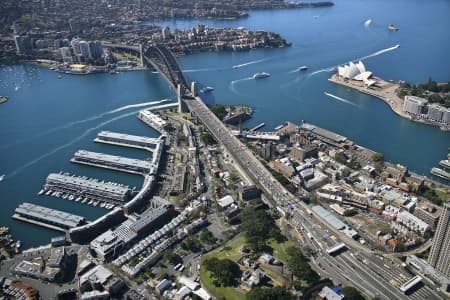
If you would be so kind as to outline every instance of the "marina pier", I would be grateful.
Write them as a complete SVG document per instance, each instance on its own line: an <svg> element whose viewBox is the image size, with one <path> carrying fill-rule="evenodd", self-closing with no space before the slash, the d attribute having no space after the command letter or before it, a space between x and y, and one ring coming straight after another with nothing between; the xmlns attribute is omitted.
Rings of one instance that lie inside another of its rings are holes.
<svg viewBox="0 0 450 300"><path fill-rule="evenodd" d="M73 159L72 157L71 162L93 166L125 172L141 175L143 175L151 173L153 169L153 165L149 161L134 159L118 156L101 153L93 152L84 150L80 150L75 153Z"/></svg>
<svg viewBox="0 0 450 300"><path fill-rule="evenodd" d="M96 142L116 145L135 148L142 149L153 152L155 145L159 143L158 138L152 138L141 136L132 135L126 134L107 131L101 131L97 137L94 141Z"/></svg>
<svg viewBox="0 0 450 300"><path fill-rule="evenodd" d="M19 205L19 207L15 209L15 213L12 217L18 220L27 222L54 230L66 232L67 230L86 224L87 222L85 218L80 216L49 208L25 202Z"/></svg>
<svg viewBox="0 0 450 300"><path fill-rule="evenodd" d="M71 200L85 204L92 204L96 206L100 200L100 206L110 209L115 205L121 205L130 199L134 195L134 190L131 190L129 186L124 185L112 182L106 182L84 176L77 176L66 173L51 173L48 176L43 190L39 194L49 195ZM107 202L108 204L102 203Z"/></svg>

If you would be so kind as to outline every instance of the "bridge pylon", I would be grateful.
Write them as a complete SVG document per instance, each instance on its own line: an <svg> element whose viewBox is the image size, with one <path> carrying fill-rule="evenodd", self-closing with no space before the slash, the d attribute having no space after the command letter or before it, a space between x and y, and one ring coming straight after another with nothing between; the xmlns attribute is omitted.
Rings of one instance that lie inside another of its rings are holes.
<svg viewBox="0 0 450 300"><path fill-rule="evenodd" d="M187 109L185 103L183 101L183 97L182 88L181 84L178 84L177 87L177 93L178 107L178 111L179 113L183 113L187 111Z"/></svg>
<svg viewBox="0 0 450 300"><path fill-rule="evenodd" d="M196 97L197 95L198 97L198 86L196 82L194 81L192 81L191 84L191 92L192 96Z"/></svg>

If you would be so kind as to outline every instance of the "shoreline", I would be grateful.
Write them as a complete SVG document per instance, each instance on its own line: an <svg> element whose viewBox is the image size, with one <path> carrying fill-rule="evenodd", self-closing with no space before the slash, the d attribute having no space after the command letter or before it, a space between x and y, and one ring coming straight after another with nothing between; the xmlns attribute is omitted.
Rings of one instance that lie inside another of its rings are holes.
<svg viewBox="0 0 450 300"><path fill-rule="evenodd" d="M427 125L434 126L439 128L443 131L447 131L444 124L437 124L426 120L420 119L415 118L410 115L403 112L403 104L404 100L397 96L396 90L401 86L398 83L386 81L378 77L374 77L377 81L376 88L370 88L366 87L364 83L359 81L349 80L340 78L337 74L333 74L328 80L329 81L339 85L351 88L360 92L366 94L373 96L381 100L389 106L393 112L399 116L408 120Z"/></svg>

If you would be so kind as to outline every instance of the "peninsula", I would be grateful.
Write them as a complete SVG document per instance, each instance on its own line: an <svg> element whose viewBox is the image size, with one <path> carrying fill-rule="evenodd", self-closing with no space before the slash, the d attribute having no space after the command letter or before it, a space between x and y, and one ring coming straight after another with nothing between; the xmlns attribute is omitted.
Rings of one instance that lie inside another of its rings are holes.
<svg viewBox="0 0 450 300"><path fill-rule="evenodd" d="M426 124L440 127L442 131L450 131L450 109L446 107L434 104L428 106L428 100L420 97L408 95L401 89L402 85L399 83L391 81L386 81L381 78L373 76L372 72L368 71L363 63L360 60L357 64L351 62L347 65L338 67L338 73L331 76L328 81L357 90L360 92L374 96L384 101L394 112L400 116L410 120Z"/></svg>

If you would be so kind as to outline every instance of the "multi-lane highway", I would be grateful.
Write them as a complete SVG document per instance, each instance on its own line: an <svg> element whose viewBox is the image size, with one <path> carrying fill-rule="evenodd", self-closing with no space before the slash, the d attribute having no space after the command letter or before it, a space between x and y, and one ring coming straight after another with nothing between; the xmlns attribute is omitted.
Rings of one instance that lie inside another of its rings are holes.
<svg viewBox="0 0 450 300"><path fill-rule="evenodd" d="M295 210L303 229L311 234L312 239L306 237L300 246L308 245L316 253L312 261L316 269L330 277L336 282L355 285L372 297L377 297L381 299L439 299L438 295L428 287L424 286L416 290L409 295L405 295L397 288L412 277L396 264L378 255L326 224L320 219L306 214L306 204L300 202L281 185L244 144L235 137L230 131L209 109L200 98L196 97L195 99L185 101L187 107L207 128L219 143L223 145L238 165L264 192L269 206L277 208L282 211L287 211L287 204L295 204ZM350 249L335 256L331 256L326 253L326 249L340 242L344 241Z"/></svg>
<svg viewBox="0 0 450 300"><path fill-rule="evenodd" d="M246 178L250 178L264 193L266 202L270 207L275 208L284 213L288 210L287 205L294 204L298 223L308 234L308 240L304 239L303 243L299 243L300 248L306 245L315 253L312 262L316 269L330 277L336 282L344 284L351 284L359 288L372 297L383 299L439 299L436 293L428 287L422 287L416 290L409 295L405 295L397 288L412 277L396 264L371 251L332 227L314 214L309 216L306 204L299 201L281 185L253 154L209 109L203 102L200 97L192 97L188 95L184 101L187 107L206 127L220 144L222 144L240 170L245 172ZM167 71L166 79L171 78L173 87L181 82L184 92L189 91L186 82L175 58L164 49L157 48L155 59L162 63L159 71ZM343 241L349 249L334 256L330 256L325 250Z"/></svg>

